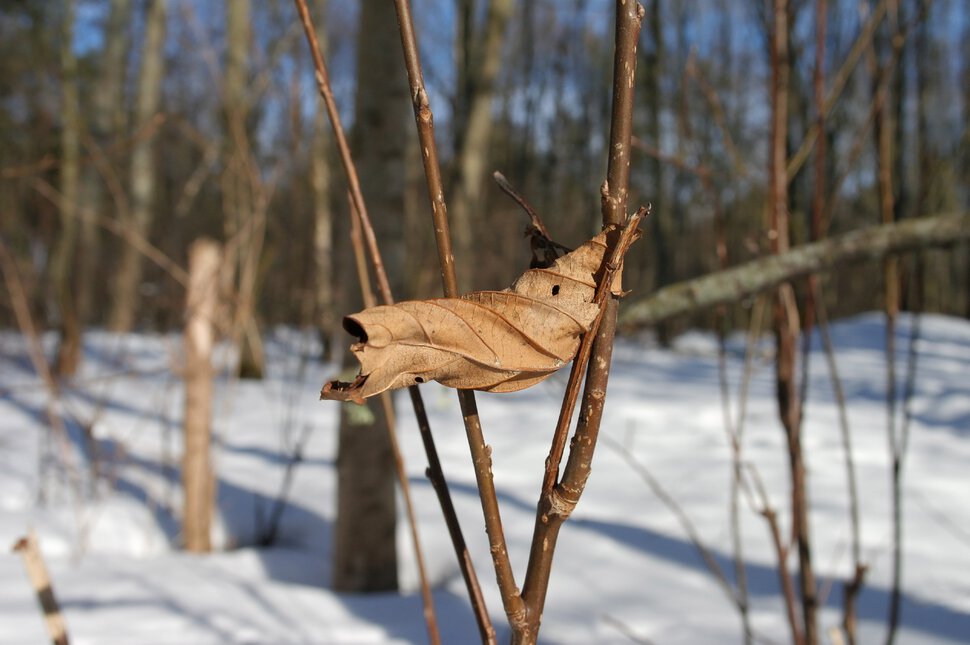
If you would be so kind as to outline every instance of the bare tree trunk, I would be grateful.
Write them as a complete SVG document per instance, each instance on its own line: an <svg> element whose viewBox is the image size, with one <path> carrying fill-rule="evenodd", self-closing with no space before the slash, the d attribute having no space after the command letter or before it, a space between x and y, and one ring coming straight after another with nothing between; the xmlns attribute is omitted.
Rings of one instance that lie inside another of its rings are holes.
<svg viewBox="0 0 970 645"><path fill-rule="evenodd" d="M184 450L182 473L184 497L182 532L184 547L191 552L207 552L211 550L211 531L215 490L210 455L213 386L213 371L211 357L214 341L214 319L216 314L221 254L218 244L211 240L203 238L193 243L189 250L189 282L187 300L187 322L185 332L185 348L186 356L185 379Z"/></svg>
<svg viewBox="0 0 970 645"><path fill-rule="evenodd" d="M166 27L166 0L152 0L148 10L135 109L135 128L141 128L158 113L161 95L161 87L164 70L164 46ZM147 237L153 216L156 185L156 166L154 158L153 143L151 139L137 139L132 150L130 170L131 196L131 208L129 228L136 236ZM126 244L121 247L119 263L115 273L112 308L109 320L109 328L116 331L128 331L134 326L138 295L138 289L142 276L142 256L134 246Z"/></svg>
<svg viewBox="0 0 970 645"><path fill-rule="evenodd" d="M333 254L333 215L330 203L330 172L328 162L329 135L325 112L321 106L315 116L313 126L313 138L311 148L311 183L313 191L313 241L315 322L318 326L323 347L323 356L328 360L332 353L333 335L337 329L335 312Z"/></svg>
<svg viewBox="0 0 970 645"><path fill-rule="evenodd" d="M877 169L877 195L881 222L885 225L896 221L900 205L897 195L903 179L897 173L901 168L895 160L903 153L898 148L902 95L900 50L903 40L898 24L899 15L892 11L887 35L873 42L873 60L876 66L872 83L872 101L878 105L874 120ZM901 609L902 559L902 529L901 448L897 432L896 359L896 322L900 307L900 270L898 257L890 255L885 258L883 264L884 294L885 333L887 433L891 462L892 547L891 589L888 611L886 644L891 645L895 642ZM879 97L881 87L891 81L892 90L883 98ZM890 105L890 96L895 105ZM890 79L887 74L895 75Z"/></svg>
<svg viewBox="0 0 970 645"><path fill-rule="evenodd" d="M91 108L93 115L93 146L97 149L96 154L103 157L104 150L123 136L126 110L123 91L126 59L129 48L129 27L134 3L124 0L111 0L108 18L104 30L104 50L101 57L99 73ZM90 322L103 323L103 320L92 320L92 310L100 272L106 269L102 260L102 244L100 228L93 217L81 218L77 268L76 303L78 318L82 327ZM105 193L102 170L90 163L83 171L83 203L104 213L114 212L113 198ZM115 172L114 164L105 158L105 163Z"/></svg>
<svg viewBox="0 0 970 645"><path fill-rule="evenodd" d="M61 41L62 104L61 157L59 187L62 199L61 210L61 233L54 251L51 270L51 276L56 293L60 316L59 320L61 335L55 367L56 374L71 376L76 372L81 359L81 329L77 314L73 292L75 273L80 188L80 141L81 119L78 93L77 62L73 49L73 39L76 8L74 0L66 0L63 20Z"/></svg>
<svg viewBox="0 0 970 645"><path fill-rule="evenodd" d="M455 240L455 254L461 291L468 291L471 285L473 255L473 226L482 214L483 194L489 157L489 147L492 129L492 104L495 93L494 85L501 61L502 49L512 8L511 0L491 0L481 38L474 42L468 67L467 117L458 154L456 180L451 205L451 219Z"/></svg>
<svg viewBox="0 0 970 645"><path fill-rule="evenodd" d="M226 3L227 47L223 97L226 108L226 126L227 146L223 185L224 214L227 239L234 239L235 255L227 260L233 272L226 280L237 285L235 313L233 319L233 337L240 350L238 372L241 378L261 379L264 373L265 361L259 328L255 316L257 291L265 228L265 204L260 202L261 180L255 167L247 120L249 109L248 82L248 65L251 30L251 0L233 0Z"/></svg>
<svg viewBox="0 0 970 645"><path fill-rule="evenodd" d="M356 113L353 140L363 196L369 212L374 214L375 235L382 241L381 250L392 290L400 293L404 285L404 200L406 180L405 161L408 125L411 113L406 76L400 70L399 50L385 45L398 39L396 14L380 0L365 0L360 11ZM396 525L394 460L385 411L376 397L362 406L342 405L340 419L338 469L338 508L335 528L334 587L346 591L375 591L396 589L398 584L395 537Z"/></svg>
<svg viewBox="0 0 970 645"><path fill-rule="evenodd" d="M319 326L324 358L329 360L332 350L333 334L337 331L334 294L333 247L333 216L330 200L331 177L329 168L330 132L324 105L320 103L313 122L313 135L310 154L311 185L313 190L314 234L313 254L314 264L314 280L315 322ZM325 19L327 0L318 0L316 4L317 10L317 39L325 57L327 53L326 23Z"/></svg>
<svg viewBox="0 0 970 645"><path fill-rule="evenodd" d="M112 167L104 155L104 149L123 136L125 103L122 91L125 78L125 60L128 50L132 3L125 0L112 0L104 30L104 51L101 56L97 85L91 108L93 119L92 153L102 159L104 164ZM91 319L92 307L98 287L98 277L102 268L101 231L94 217L82 217L77 262L77 280L75 286L75 303L79 325L83 328ZM105 171L96 164L87 164L82 171L81 208L92 208L99 212L110 212L114 210L105 192L101 173Z"/></svg>

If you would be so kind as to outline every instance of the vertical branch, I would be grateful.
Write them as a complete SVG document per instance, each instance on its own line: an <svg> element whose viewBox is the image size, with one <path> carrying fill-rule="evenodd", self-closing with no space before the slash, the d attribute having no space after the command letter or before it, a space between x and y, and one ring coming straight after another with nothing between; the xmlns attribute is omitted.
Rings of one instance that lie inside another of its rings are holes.
<svg viewBox="0 0 970 645"><path fill-rule="evenodd" d="M393 294L361 192L359 181L336 106L328 73L305 0L295 0L298 12L305 30L315 67L317 85L329 117L342 163L348 182L352 210L356 215L352 222L359 222L376 276L380 293L385 304L393 304ZM468 552L440 463L423 400L417 386L410 386L409 392L422 440L429 462L428 475L436 492L466 585L482 638L483 642L494 642L495 638L475 571ZM429 633L437 633L437 626L433 624L433 610L429 606L430 596L429 590L426 594L425 615L429 620ZM400 461L395 438L395 458ZM417 540L416 528L412 525L416 546ZM419 549L419 567L421 558ZM403 463L398 466L403 470Z"/></svg>
<svg viewBox="0 0 970 645"><path fill-rule="evenodd" d="M901 597L902 557L902 518L900 441L897 436L896 410L897 406L896 382L895 333L900 301L898 257L890 255L884 259L883 268L885 296L884 309L886 325L885 351L886 355L886 388L887 434L891 461L892 541L892 576L886 643L890 645L895 641L899 621ZM880 216L883 224L889 224L895 221L896 202L893 172L893 147L894 129L900 126L893 121L888 100L882 99L875 115L874 125L877 153L877 181ZM892 37L892 53L890 62L880 66L876 73L875 87L888 83L890 78L898 72L894 63L898 58L903 43L897 24ZM898 16L894 16L894 23L898 21ZM874 57L878 54L873 46ZM895 97L898 102L902 97Z"/></svg>
<svg viewBox="0 0 970 645"><path fill-rule="evenodd" d="M859 501L853 451L845 397L835 358L834 348L830 336L826 309L821 294L816 294L816 303L819 328L839 415L839 422L845 462L849 504L849 513L853 575L846 584L843 595L843 626L849 645L853 645L857 642L856 633L856 601L863 584L867 568L862 561L861 550L861 532L859 514Z"/></svg>
<svg viewBox="0 0 970 645"><path fill-rule="evenodd" d="M589 345L589 360L579 418L567 460L559 484L555 481L575 398L568 387L557 429L546 465L546 474L538 505L528 567L522 596L526 603L527 625L523 633L514 633L514 643L535 643L538 634L559 530L578 502L586 485L601 423L616 328L617 298L611 295L612 288L619 288L619 277L607 275L601 288L606 288L601 295L603 303L598 325L583 338L583 345ZM601 189L603 226L620 225L625 221L629 186L634 88L637 43L644 14L643 5L618 0L615 5L615 42L612 111L607 178ZM631 240L632 230L646 211L642 208L627 224L606 266L618 272L626 246ZM581 348L570 376L570 385L577 389L584 356Z"/></svg>
<svg viewBox="0 0 970 645"><path fill-rule="evenodd" d="M60 392L55 376L45 356L39 333L31 314L27 293L20 275L17 269L16 262L3 237L0 235L0 273L10 299L10 304L20 331L28 340L28 350L30 359L36 373L42 379L48 394L44 409L51 432L55 434L61 461L61 467L66 471L71 487L75 517L79 525L81 521L81 475L72 455L71 443L62 414L58 412ZM38 469L43 479L45 456L40 454L41 463ZM39 495L43 496L43 484Z"/></svg>
<svg viewBox="0 0 970 645"><path fill-rule="evenodd" d="M805 643L811 645L817 644L817 595L811 558L805 466L801 443L798 395L795 380L796 339L798 331L797 306L791 284L785 283L779 288L774 307L776 346L776 383L779 412L787 440L791 483L792 529L797 545L799 559L801 600ZM789 0L774 0L771 36L771 126L768 209L772 254L779 255L789 251L789 231L787 157L789 71ZM786 563L779 560L779 567L787 567Z"/></svg>
<svg viewBox="0 0 970 645"><path fill-rule="evenodd" d="M458 297L458 285L455 271L447 209L434 135L433 115L424 85L410 5L407 0L395 0L401 36L403 53L408 76L432 213L444 293L446 297ZM524 624L525 608L517 588L509 559L491 468L491 449L485 442L474 393L467 390L458 390L458 397L474 466L496 577L507 616L514 633Z"/></svg>
<svg viewBox="0 0 970 645"><path fill-rule="evenodd" d="M799 404L803 406L807 397L808 375L812 330L817 321L839 414L840 427L847 477L852 565L852 574L844 586L842 626L849 645L856 644L856 600L863 584L866 569L861 560L859 513L854 461L845 400L832 345L821 287L818 277L813 274L808 277L808 283L803 320L802 387ZM816 29L815 62L813 77L813 88L816 116L814 127L818 134L815 148L814 171L814 189L811 207L810 240L814 242L822 238L829 226L825 216L826 196L827 141L826 135L825 60L828 8L826 0L817 0L815 17Z"/></svg>
<svg viewBox="0 0 970 645"><path fill-rule="evenodd" d="M59 188L65 199L60 215L61 229L51 263L51 277L55 287L60 317L61 336L54 368L57 375L74 376L81 359L81 328L74 291L78 238L77 212L80 195L80 139L82 126L78 82L78 62L73 48L76 14L76 3L72 0L66 3L63 19L60 57L62 78L62 105L63 121L60 139L61 164L59 170Z"/></svg>

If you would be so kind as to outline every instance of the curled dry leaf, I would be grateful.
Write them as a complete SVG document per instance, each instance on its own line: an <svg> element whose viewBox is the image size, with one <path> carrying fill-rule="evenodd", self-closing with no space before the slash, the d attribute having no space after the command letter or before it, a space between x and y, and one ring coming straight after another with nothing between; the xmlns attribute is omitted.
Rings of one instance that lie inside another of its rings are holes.
<svg viewBox="0 0 970 645"><path fill-rule="evenodd" d="M344 318L343 327L359 340L350 347L360 364L360 372L352 382L331 381L324 386L320 399L350 400L357 402L381 392L434 380L449 387L507 393L526 388L548 377L575 356L581 335L589 330L600 309L593 301L599 277L604 271L606 253L620 235L619 228L609 228L545 268L529 269L506 290L473 292L457 298L407 301L388 306L376 306ZM619 272L610 287L619 295Z"/></svg>

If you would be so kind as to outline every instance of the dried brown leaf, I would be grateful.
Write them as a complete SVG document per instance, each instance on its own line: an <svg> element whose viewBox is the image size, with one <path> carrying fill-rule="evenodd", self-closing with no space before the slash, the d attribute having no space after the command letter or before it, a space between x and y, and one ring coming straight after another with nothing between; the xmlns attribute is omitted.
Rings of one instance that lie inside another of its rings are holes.
<svg viewBox="0 0 970 645"><path fill-rule="evenodd" d="M458 297L406 302L369 308L345 318L342 326L359 340L350 347L362 367L354 382L327 382L321 393L321 399L361 401L380 392L435 380L449 387L507 393L526 388L544 379L572 359L578 348L580 336L589 330L600 309L593 301L608 245L614 244L620 229L609 228L545 268L529 269L507 290L474 292ZM619 295L619 274L611 287Z"/></svg>

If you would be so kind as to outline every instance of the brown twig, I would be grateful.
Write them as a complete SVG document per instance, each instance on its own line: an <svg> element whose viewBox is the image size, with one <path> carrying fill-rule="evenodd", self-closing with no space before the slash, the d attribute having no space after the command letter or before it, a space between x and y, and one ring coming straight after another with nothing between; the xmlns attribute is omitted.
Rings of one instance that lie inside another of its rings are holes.
<svg viewBox="0 0 970 645"><path fill-rule="evenodd" d="M605 304L601 311L597 330L584 336L584 345L589 342L589 361L579 420L560 482L555 483L565 439L563 428L567 430L576 398L570 387L564 399L556 432L551 446L537 512L529 561L522 594L527 610L526 630L513 633L513 642L534 644L538 635L559 530L581 497L588 477L602 418L616 326L617 298L607 296L613 287L618 287L611 278L601 296ZM631 150L633 103L637 43L644 14L643 5L618 0L615 4L615 39L612 113L607 178L602 187L602 218L604 227L621 225L626 218ZM608 263L618 268L623 246L631 241L636 222L646 214L645 208L629 219ZM581 372L581 356L577 356L569 382L577 389Z"/></svg>
<svg viewBox="0 0 970 645"><path fill-rule="evenodd" d="M814 645L818 642L817 627L817 592L812 559L805 463L801 439L801 423L795 372L798 321L797 306L791 284L786 282L780 286L775 299L774 309L776 349L775 370L778 411L785 435L788 451L791 504L791 530L797 546L804 643ZM789 52L789 37L790 21L788 0L774 0L770 33L771 105L768 218L772 255L781 255L789 251L790 219L788 210L789 180L787 173L787 143L789 111L788 103L790 67ZM778 569L787 569L787 564L779 556Z"/></svg>
<svg viewBox="0 0 970 645"><path fill-rule="evenodd" d="M704 96L711 110L714 121L721 133L723 144L731 158L734 170L741 177L747 175L747 169L742 156L730 133L724 108L719 96L696 61L696 50L692 50L685 69L686 76L694 80Z"/></svg>
<svg viewBox="0 0 970 645"><path fill-rule="evenodd" d="M747 336L741 379L738 391L737 419L732 423L729 418L725 418L725 426L728 436L732 460L729 512L734 569L737 583L737 594L745 644L753 642L753 631L750 618L750 601L746 568L741 534L740 497L744 488L743 467L744 430L747 417L748 396L753 372L753 363L758 341L760 339L766 305L766 296L756 298L752 311ZM719 339L719 371L726 372L726 341ZM726 374L719 377L722 382L722 397L729 397ZM729 405L725 403L725 414L730 414Z"/></svg>
<svg viewBox="0 0 970 645"><path fill-rule="evenodd" d="M352 225L356 224L365 241L383 301L387 304L393 304L394 300L374 232L363 197L356 169L337 109L327 70L308 8L305 0L295 0L314 63L318 89L324 101L348 183ZM389 432L400 484L408 511L421 582L424 613L430 640L436 644L440 639L430 588L425 569L404 466L393 426L393 407L388 394L383 401L389 427ZM434 448L433 439L430 439L430 428L419 393L415 391L411 395L422 438L427 430L429 441L425 441L425 449ZM369 280L362 262L363 246L358 240L355 244L359 270L364 269L360 282L366 298L369 290ZM436 452L429 452L429 462L438 463ZM459 551L459 565L463 570L467 562ZM442 508L447 518L449 508L443 504ZM475 594L470 589L473 605L475 601Z"/></svg>
<svg viewBox="0 0 970 645"><path fill-rule="evenodd" d="M148 259L154 263L184 287L188 285L188 275L185 269L179 265L162 251L132 229L128 224L100 214L88 207L81 207L76 215L82 220L91 220L134 247ZM47 181L38 177L30 179L30 186L57 207L62 208L64 200L60 192Z"/></svg>
<svg viewBox="0 0 970 645"><path fill-rule="evenodd" d="M845 584L843 596L843 625L849 645L856 645L856 600L864 583L867 567L862 561L861 548L861 530L858 492L854 458L845 396L835 359L835 353L829 330L828 319L824 301L820 294L816 294L816 307L819 328L839 415L839 422L845 462L849 503L849 514L853 571L851 579Z"/></svg>
<svg viewBox="0 0 970 645"><path fill-rule="evenodd" d="M0 272L10 297L11 305L20 331L28 340L28 350L30 359L37 374L43 382L48 394L44 409L51 430L56 438L62 467L66 472L71 483L72 497L75 517L79 525L81 524L81 476L79 470L72 457L71 442L63 416L57 410L61 394L60 386L44 353L39 333L32 316L26 291L15 260L6 243L4 238L0 235Z"/></svg>
<svg viewBox="0 0 970 645"><path fill-rule="evenodd" d="M757 470L752 467L749 472L760 500L758 511L767 522L775 551L778 564L777 569L785 603L786 613L792 636L792 644L797 645L804 645L806 641L804 632L799 628L799 623L796 613L797 601L795 595L794 584L787 563L789 551L781 532L775 509L771 506L767 492Z"/></svg>
<svg viewBox="0 0 970 645"><path fill-rule="evenodd" d="M425 88L410 5L407 0L395 0L405 65L407 72L430 201L444 293L446 297L458 297L458 292L446 202L434 134L433 115ZM509 558L491 470L491 449L485 442L474 393L466 390L458 390L458 397L471 453L494 567L505 611L514 633L525 617L525 610L515 582ZM494 632L489 624L480 624L482 640L494 641Z"/></svg>
<svg viewBox="0 0 970 645"><path fill-rule="evenodd" d="M625 253L638 236L638 224L647 214L649 209L641 207L628 221L614 244L594 296L593 303L599 307L599 314L592 324L588 333L584 334L572 366L551 447L545 466L545 474L542 485L542 495L551 495L557 482L561 461L584 373L588 364L592 348L593 340L596 336L605 310L605 302L612 290L614 277L620 270Z"/></svg>
<svg viewBox="0 0 970 645"><path fill-rule="evenodd" d="M844 59L842 65L836 73L824 103L822 113L823 117L829 114L845 89L849 78L854 70L861 56L867 49L887 9L888 0L880 0L862 28L851 49ZM789 159L787 163L786 173L790 181L796 175L810 154L816 139L822 132L819 128L817 123L813 123L806 133L798 149Z"/></svg>
<svg viewBox="0 0 970 645"><path fill-rule="evenodd" d="M129 137L115 142L98 152L105 156L120 155L127 152L137 144L154 137L167 118L166 114L158 113L139 127L137 131ZM10 166L0 169L0 179L16 179L34 176L60 167L62 163L62 158L49 154L36 161L15 166ZM89 154L78 159L82 166L94 161L94 154Z"/></svg>
<svg viewBox="0 0 970 645"><path fill-rule="evenodd" d="M548 268L556 259L573 250L552 240L548 231L539 215L526 200L499 171L495 171L492 176L500 188L521 206L530 219L530 224L526 229L526 235L530 240L532 259L530 263L530 268Z"/></svg>
<svg viewBox="0 0 970 645"><path fill-rule="evenodd" d="M703 541L697 528L684 508L653 474L625 447L610 437L603 435L600 439L606 447L617 453L630 468L635 472L651 491L670 511L674 515L687 537L698 553L709 571L730 601L740 610L742 609L742 599L726 575L710 549Z"/></svg>
<svg viewBox="0 0 970 645"><path fill-rule="evenodd" d="M520 205L530 219L531 224L545 237L551 240L551 236L539 215L527 200L516 190L502 173L498 171L493 171L493 178L499 188Z"/></svg>

